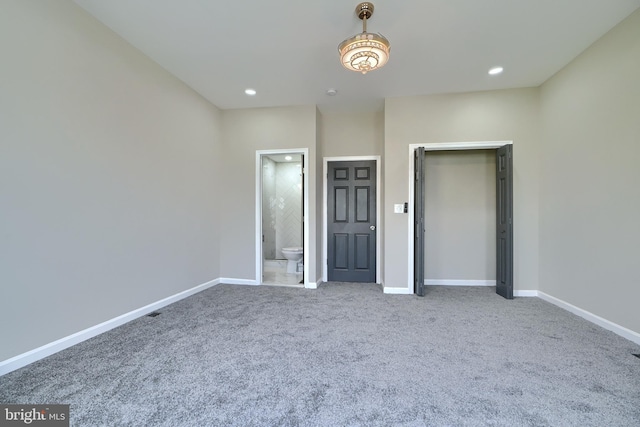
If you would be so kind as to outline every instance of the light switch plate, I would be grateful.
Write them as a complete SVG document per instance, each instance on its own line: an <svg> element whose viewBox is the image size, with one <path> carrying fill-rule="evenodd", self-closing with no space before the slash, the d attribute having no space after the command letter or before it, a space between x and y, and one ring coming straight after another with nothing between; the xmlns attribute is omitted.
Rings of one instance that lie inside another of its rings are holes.
<svg viewBox="0 0 640 427"><path fill-rule="evenodd" d="M404 205L402 204L394 204L394 213L404 213Z"/></svg>

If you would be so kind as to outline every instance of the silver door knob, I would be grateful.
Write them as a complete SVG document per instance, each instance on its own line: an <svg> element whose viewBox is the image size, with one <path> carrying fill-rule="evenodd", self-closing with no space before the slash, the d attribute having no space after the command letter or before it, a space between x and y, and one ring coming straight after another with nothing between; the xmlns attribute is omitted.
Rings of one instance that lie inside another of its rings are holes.
<svg viewBox="0 0 640 427"><path fill-rule="evenodd" d="M371 225L370 227L370 231L371 229L372 231L376 229L376 226L375 225Z"/></svg>

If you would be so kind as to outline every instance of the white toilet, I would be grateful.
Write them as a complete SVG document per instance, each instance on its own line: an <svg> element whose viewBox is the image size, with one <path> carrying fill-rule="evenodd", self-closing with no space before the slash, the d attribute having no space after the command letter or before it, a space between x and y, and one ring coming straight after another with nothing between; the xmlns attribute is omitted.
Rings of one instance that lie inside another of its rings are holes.
<svg viewBox="0 0 640 427"><path fill-rule="evenodd" d="M281 249L284 256L288 261L287 266L287 274L293 274L297 273L297 264L302 260L303 256L303 247L286 247Z"/></svg>

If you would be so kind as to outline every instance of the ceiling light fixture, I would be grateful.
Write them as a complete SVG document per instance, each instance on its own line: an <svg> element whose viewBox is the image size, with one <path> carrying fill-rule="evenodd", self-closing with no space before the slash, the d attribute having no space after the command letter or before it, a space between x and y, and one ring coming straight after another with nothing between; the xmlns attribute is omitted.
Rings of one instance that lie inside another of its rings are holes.
<svg viewBox="0 0 640 427"><path fill-rule="evenodd" d="M257 91L251 88L247 88L246 90L245 88L245 94L251 96L252 96L256 95Z"/></svg>
<svg viewBox="0 0 640 427"><path fill-rule="evenodd" d="M502 73L504 69L503 68L503 67L498 66L496 67L491 68L488 72L490 75L496 75Z"/></svg>
<svg viewBox="0 0 640 427"><path fill-rule="evenodd" d="M372 16L374 9L374 5L369 2L364 2L357 5L355 13L363 22L363 32L345 40L338 47L342 65L347 69L365 74L370 71L378 69L385 65L389 58L390 48L390 43L382 34L367 33L367 20Z"/></svg>
<svg viewBox="0 0 640 427"><path fill-rule="evenodd" d="M287 155L286 157L285 155L285 160L287 161L291 161L292 159L293 158L289 155Z"/></svg>

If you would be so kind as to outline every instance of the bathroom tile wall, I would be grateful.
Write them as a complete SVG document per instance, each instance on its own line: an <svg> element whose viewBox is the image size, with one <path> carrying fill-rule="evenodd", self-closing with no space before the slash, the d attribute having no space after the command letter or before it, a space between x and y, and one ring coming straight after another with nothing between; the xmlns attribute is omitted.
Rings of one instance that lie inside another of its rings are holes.
<svg viewBox="0 0 640 427"><path fill-rule="evenodd" d="M302 246L302 187L301 162L294 162L292 163L277 163L275 183L276 190L275 205L275 237L276 257L280 259L284 258L281 252L282 247L287 247Z"/></svg>
<svg viewBox="0 0 640 427"><path fill-rule="evenodd" d="M263 187L262 198L262 215L263 221L262 225L263 233L263 251L264 259L271 260L276 259L276 162L266 157L263 157L263 179L262 183Z"/></svg>

